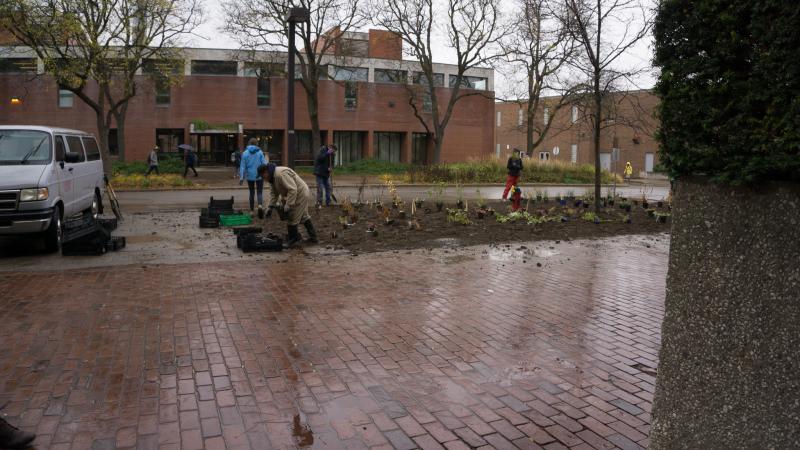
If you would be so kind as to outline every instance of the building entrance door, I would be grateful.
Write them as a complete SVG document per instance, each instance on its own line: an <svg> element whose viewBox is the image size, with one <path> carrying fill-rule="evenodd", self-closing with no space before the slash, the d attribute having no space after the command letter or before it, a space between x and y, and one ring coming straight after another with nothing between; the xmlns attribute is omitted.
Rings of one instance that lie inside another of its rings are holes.
<svg viewBox="0 0 800 450"><path fill-rule="evenodd" d="M237 139L235 134L211 133L197 133L191 135L191 144L195 150L201 164L224 164L230 160L230 155L236 148Z"/></svg>
<svg viewBox="0 0 800 450"><path fill-rule="evenodd" d="M648 174L649 173L653 172L654 168L654 153L645 153L645 170Z"/></svg>
<svg viewBox="0 0 800 450"><path fill-rule="evenodd" d="M611 153L600 152L600 162L601 170L611 171Z"/></svg>

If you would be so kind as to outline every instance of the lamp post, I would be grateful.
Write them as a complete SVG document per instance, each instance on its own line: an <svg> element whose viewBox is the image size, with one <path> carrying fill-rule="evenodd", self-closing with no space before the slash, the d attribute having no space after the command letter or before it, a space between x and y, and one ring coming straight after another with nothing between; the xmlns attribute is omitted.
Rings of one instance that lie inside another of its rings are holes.
<svg viewBox="0 0 800 450"><path fill-rule="evenodd" d="M287 166L294 168L294 159L296 151L296 138L294 126L294 91L295 69L295 42L296 24L309 22L310 14L308 8L294 7L289 10L287 21L289 25L288 48L287 88Z"/></svg>

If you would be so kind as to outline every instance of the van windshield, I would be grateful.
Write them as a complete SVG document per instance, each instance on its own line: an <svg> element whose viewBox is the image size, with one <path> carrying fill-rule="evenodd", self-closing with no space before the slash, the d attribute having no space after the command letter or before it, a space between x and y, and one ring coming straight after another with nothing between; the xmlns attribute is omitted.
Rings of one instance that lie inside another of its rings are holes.
<svg viewBox="0 0 800 450"><path fill-rule="evenodd" d="M0 165L17 165L24 164L39 165L48 163L52 160L50 135L47 132L27 130L0 130Z"/></svg>

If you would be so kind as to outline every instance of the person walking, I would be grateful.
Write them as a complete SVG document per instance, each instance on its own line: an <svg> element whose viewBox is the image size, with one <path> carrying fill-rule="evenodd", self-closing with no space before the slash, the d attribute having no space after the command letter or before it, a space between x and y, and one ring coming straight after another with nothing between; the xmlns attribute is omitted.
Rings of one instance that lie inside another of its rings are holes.
<svg viewBox="0 0 800 450"><path fill-rule="evenodd" d="M258 168L259 175L269 183L271 196L267 218L271 215L273 209L280 208L283 216L288 221L286 246L291 247L298 243L301 239L298 229L299 224L303 223L309 236L309 242L318 243L317 235L308 212L308 206L310 198L310 192L306 183L291 169L287 167L277 166L271 162Z"/></svg>
<svg viewBox="0 0 800 450"><path fill-rule="evenodd" d="M624 177L626 181L630 181L633 171L633 169L630 161L627 161L624 170Z"/></svg>
<svg viewBox="0 0 800 450"><path fill-rule="evenodd" d="M239 174L242 156L242 149L238 149L231 153L231 161L234 167L234 172L233 177L238 179Z"/></svg>
<svg viewBox="0 0 800 450"><path fill-rule="evenodd" d="M187 175L190 168L194 173L195 177L199 177L195 167L197 161L197 157L195 153L191 147L184 147L185 153L184 159L185 167L183 177L185 178Z"/></svg>
<svg viewBox="0 0 800 450"><path fill-rule="evenodd" d="M258 172L259 167L268 163L263 152L258 145L258 139L252 138L248 141L248 145L242 155L239 170L240 186L246 179L249 190L249 203L251 216L253 216L255 196L257 196L258 204L258 217L263 219L263 191L264 179Z"/></svg>
<svg viewBox="0 0 800 450"><path fill-rule="evenodd" d="M147 173L146 171L146 176L149 176L151 172L155 171L156 174L159 175L158 162L158 157L157 153L160 147L155 146L151 151L148 157L148 163L149 167Z"/></svg>
<svg viewBox="0 0 800 450"><path fill-rule="evenodd" d="M331 191L330 177L332 173L334 161L334 155L336 151L336 145L331 145L327 146L323 145L320 150L315 160L314 167L314 172L316 179L316 204L321 206L323 197L323 189L325 194L325 206L330 206L331 200Z"/></svg>
<svg viewBox="0 0 800 450"><path fill-rule="evenodd" d="M520 149L515 148L511 156L508 160L507 165L508 173L504 191L503 190L502 198L503 202L507 199L509 191L512 187L517 185L520 177L521 172L523 169L523 164L520 155Z"/></svg>

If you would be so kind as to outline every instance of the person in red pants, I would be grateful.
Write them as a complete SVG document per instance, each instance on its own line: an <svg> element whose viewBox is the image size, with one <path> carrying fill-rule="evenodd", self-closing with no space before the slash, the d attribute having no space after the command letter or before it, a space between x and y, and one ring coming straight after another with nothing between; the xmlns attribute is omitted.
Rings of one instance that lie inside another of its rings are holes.
<svg viewBox="0 0 800 450"><path fill-rule="evenodd" d="M522 193L521 188L515 186L511 187L511 194L512 208L511 208L514 212L519 210L521 206Z"/></svg>
<svg viewBox="0 0 800 450"><path fill-rule="evenodd" d="M523 164L520 155L520 149L515 148L507 164L508 174L504 190L502 196L502 200L506 200L509 192L512 186L516 186L519 180L521 172L523 169Z"/></svg>

